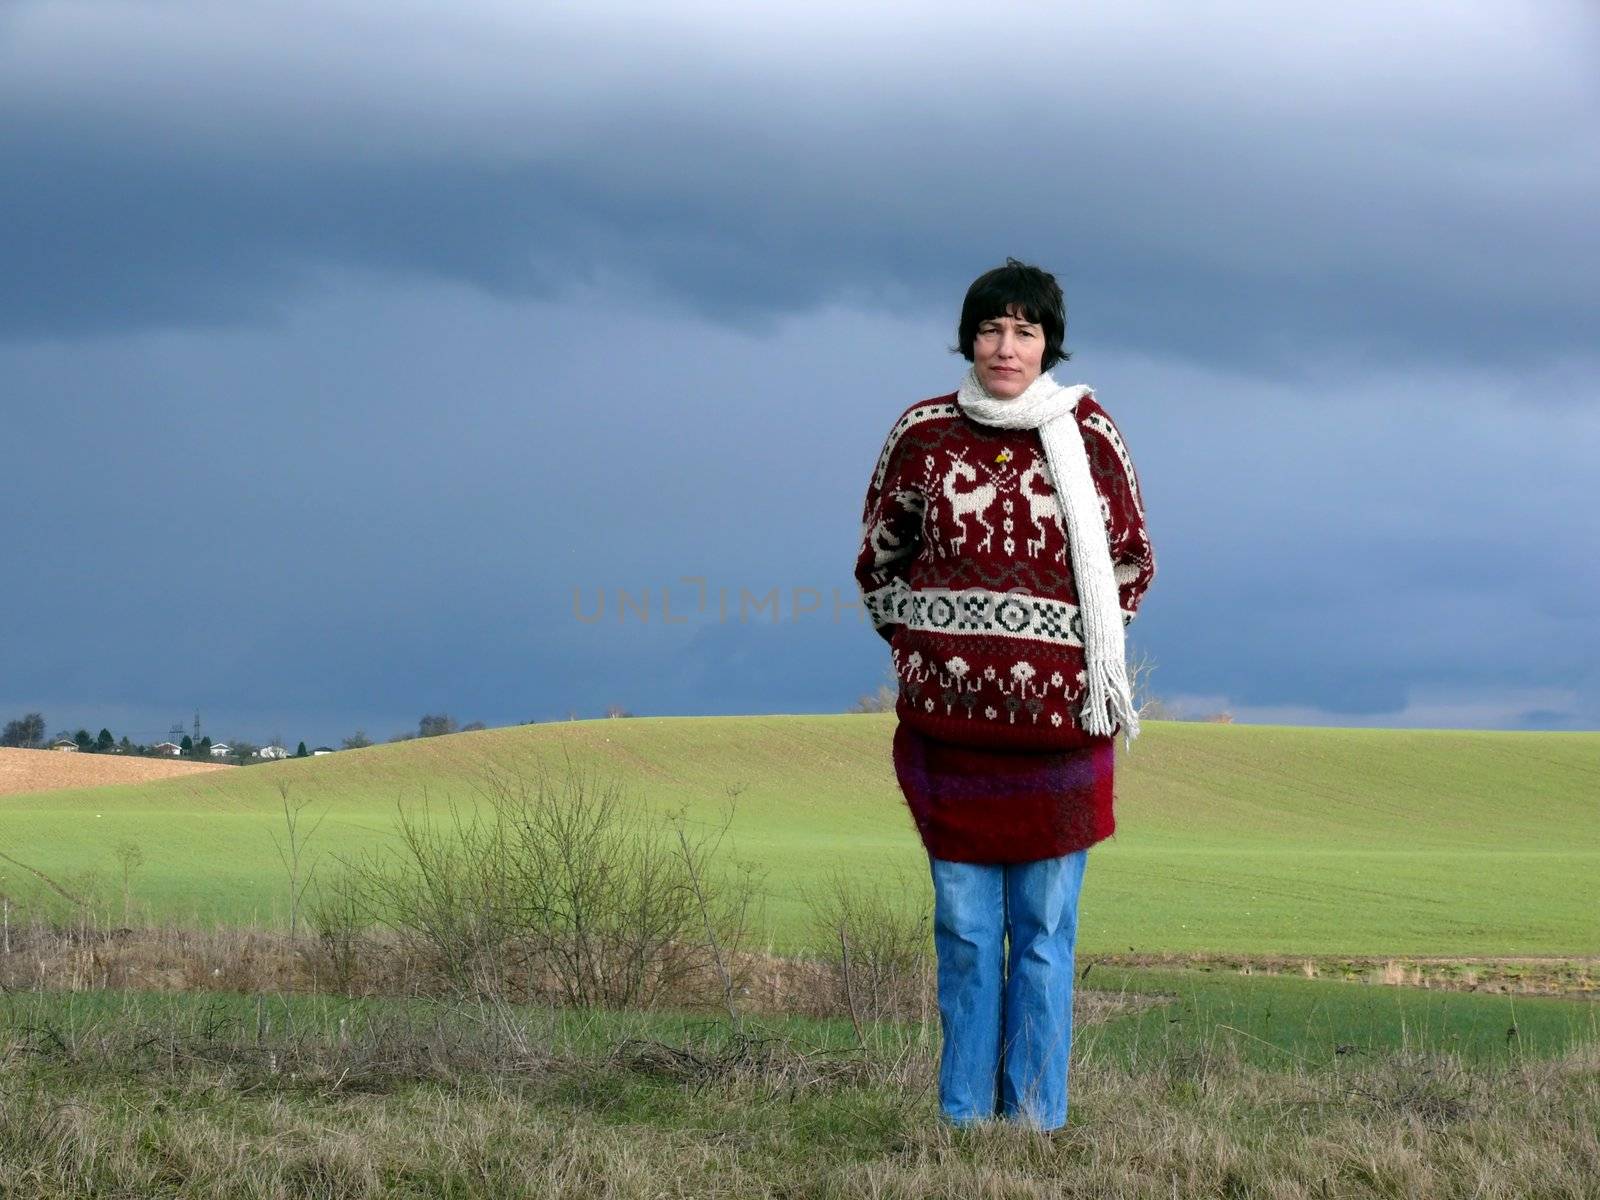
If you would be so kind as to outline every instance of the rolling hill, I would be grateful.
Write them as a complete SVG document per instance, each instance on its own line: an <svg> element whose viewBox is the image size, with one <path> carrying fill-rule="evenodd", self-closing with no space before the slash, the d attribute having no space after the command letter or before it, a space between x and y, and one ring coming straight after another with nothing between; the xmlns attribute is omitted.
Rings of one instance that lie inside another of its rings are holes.
<svg viewBox="0 0 1600 1200"><path fill-rule="evenodd" d="M1083 952L1211 951L1282 954L1571 955L1600 953L1600 734L1355 730L1152 722L1119 767L1118 836L1091 851L1079 926ZM42 902L34 868L70 890L120 894L118 846L136 845L144 858L130 882L134 898L158 918L186 924L281 921L286 886L272 836L284 827L280 783L324 818L311 848L331 870L334 856L384 844L392 837L397 804L473 802L490 770L505 776L563 762L621 778L636 801L712 824L733 796L730 849L764 871L768 937L778 949L795 949L806 939L804 893L835 867L904 892L906 904L927 904L926 862L894 780L889 756L892 715L600 719L513 727L383 745L316 758L141 783L0 795L0 889L22 905Z"/></svg>

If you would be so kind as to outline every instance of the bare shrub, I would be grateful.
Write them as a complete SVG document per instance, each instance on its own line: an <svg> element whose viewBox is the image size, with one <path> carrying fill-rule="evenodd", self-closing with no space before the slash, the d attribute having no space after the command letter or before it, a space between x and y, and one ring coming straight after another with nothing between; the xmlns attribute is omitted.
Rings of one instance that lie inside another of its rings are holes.
<svg viewBox="0 0 1600 1200"><path fill-rule="evenodd" d="M420 991L442 990L458 994L499 995L507 990L514 938L510 923L513 907L508 878L510 866L503 830L473 807L449 806L445 820L436 816L426 792L417 811L397 808L400 846L392 852L374 852L361 859L345 861L339 887L342 897L332 905L346 908L346 916L328 912L330 924L370 922L389 931L399 951L417 965Z"/></svg>
<svg viewBox="0 0 1600 1200"><path fill-rule="evenodd" d="M933 984L931 915L933 901L930 884L899 872L888 880L866 882L835 868L819 893L805 895L811 916L811 944L824 952L836 1003L860 1029L865 1023L906 1020L926 1022L930 1013Z"/></svg>
<svg viewBox="0 0 1600 1200"><path fill-rule="evenodd" d="M327 815L326 809L307 829L303 827L303 815L313 802L308 798L291 802L289 795L290 788L287 780L279 779L276 785L280 795L285 825L285 841L280 841L274 832L272 839L285 871L288 891L289 932L292 941L298 937L300 914L305 894L315 875L317 864L307 853L307 847Z"/></svg>
<svg viewBox="0 0 1600 1200"><path fill-rule="evenodd" d="M371 935L373 921L357 879L346 873L330 872L319 884L307 908L308 920L316 939L309 944L297 944L303 962L310 969L318 987L349 995L364 990L370 974L368 965L384 952Z"/></svg>
<svg viewBox="0 0 1600 1200"><path fill-rule="evenodd" d="M130 925L132 918L132 887L133 877L145 863L145 856L141 847L130 839L124 839L117 844L114 852L120 869L122 908L122 922L124 926Z"/></svg>
<svg viewBox="0 0 1600 1200"><path fill-rule="evenodd" d="M405 950L456 994L539 1000L577 1007L652 1008L664 1003L732 1003L756 887L747 867L735 876L713 868L732 810L719 828L692 837L683 813L664 821L628 798L620 781L599 779L568 764L557 774L540 764L532 776L492 768L484 773L475 805L449 804L442 819L424 803L420 812L399 811L399 851L348 863L344 913L333 918L348 924L358 911L389 930Z"/></svg>

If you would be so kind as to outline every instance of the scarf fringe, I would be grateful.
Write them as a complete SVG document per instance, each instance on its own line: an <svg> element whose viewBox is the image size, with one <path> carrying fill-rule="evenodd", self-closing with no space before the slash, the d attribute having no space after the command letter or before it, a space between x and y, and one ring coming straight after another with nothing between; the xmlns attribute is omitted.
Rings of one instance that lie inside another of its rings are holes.
<svg viewBox="0 0 1600 1200"><path fill-rule="evenodd" d="M1103 661L1087 672L1088 690L1081 717L1086 732L1100 736L1109 736L1115 734L1119 723L1125 738L1125 747L1131 748L1131 741L1140 734L1140 722L1129 696L1130 689L1123 664Z"/></svg>

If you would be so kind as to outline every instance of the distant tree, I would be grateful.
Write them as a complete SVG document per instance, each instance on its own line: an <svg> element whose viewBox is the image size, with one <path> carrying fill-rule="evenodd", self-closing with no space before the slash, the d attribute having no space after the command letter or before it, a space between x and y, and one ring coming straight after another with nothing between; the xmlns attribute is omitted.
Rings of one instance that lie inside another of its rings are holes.
<svg viewBox="0 0 1600 1200"><path fill-rule="evenodd" d="M306 743L303 740L298 743L297 751L295 756L301 758L310 756Z"/></svg>
<svg viewBox="0 0 1600 1200"><path fill-rule="evenodd" d="M897 691L881 683L875 693L861 695L848 711L852 713L886 713L896 711Z"/></svg>
<svg viewBox="0 0 1600 1200"><path fill-rule="evenodd" d="M449 714L428 714L419 719L418 737L430 737L450 734L458 731L455 721Z"/></svg>
<svg viewBox="0 0 1600 1200"><path fill-rule="evenodd" d="M637 714L617 704L611 704L606 707L605 716L608 718L631 718Z"/></svg>
<svg viewBox="0 0 1600 1200"><path fill-rule="evenodd" d="M132 754L135 748L126 734L123 736L118 744L118 752L124 754Z"/></svg>
<svg viewBox="0 0 1600 1200"><path fill-rule="evenodd" d="M97 752L104 753L110 752L115 746L115 740L107 728L102 728L96 740L96 748Z"/></svg>
<svg viewBox="0 0 1600 1200"><path fill-rule="evenodd" d="M1125 663L1134 710L1141 719L1152 720L1171 719L1173 714L1166 703L1154 692L1152 680L1158 664L1148 650L1135 644L1130 640L1126 647Z"/></svg>
<svg viewBox="0 0 1600 1200"><path fill-rule="evenodd" d="M205 735L201 740L197 749L197 756L205 758L209 758L211 749L213 743L209 735Z"/></svg>
<svg viewBox="0 0 1600 1200"><path fill-rule="evenodd" d="M73 736L73 740L78 746L80 751L92 753L96 750L95 742L86 729L79 729Z"/></svg>
<svg viewBox="0 0 1600 1200"><path fill-rule="evenodd" d="M342 746L345 750L370 747L373 743L361 728L353 734L342 739Z"/></svg>
<svg viewBox="0 0 1600 1200"><path fill-rule="evenodd" d="M895 711L899 681L892 663L885 667L884 679L878 686L876 692L860 695L848 711L852 713L881 713Z"/></svg>
<svg viewBox="0 0 1600 1200"><path fill-rule="evenodd" d="M254 756L259 747L254 744L242 739L233 739L229 743L232 749L232 757L241 762L247 762Z"/></svg>
<svg viewBox="0 0 1600 1200"><path fill-rule="evenodd" d="M192 755L194 748L190 735L184 734L179 744L182 755Z"/></svg>
<svg viewBox="0 0 1600 1200"><path fill-rule="evenodd" d="M31 712L18 719L7 722L0 737L0 746L20 748L38 748L43 744L45 733L45 721L41 713Z"/></svg>
<svg viewBox="0 0 1600 1200"><path fill-rule="evenodd" d="M417 733L409 730L404 730L387 739L391 743L402 742L408 740L413 740L417 738Z"/></svg>
<svg viewBox="0 0 1600 1200"><path fill-rule="evenodd" d="M487 728L486 724L481 721L474 721L462 726L459 731L463 732L483 730Z"/></svg>

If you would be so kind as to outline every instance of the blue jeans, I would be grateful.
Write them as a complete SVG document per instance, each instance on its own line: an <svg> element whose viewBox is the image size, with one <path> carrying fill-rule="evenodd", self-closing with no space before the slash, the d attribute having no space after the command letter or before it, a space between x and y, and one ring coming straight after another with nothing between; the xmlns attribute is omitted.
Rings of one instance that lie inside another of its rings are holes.
<svg viewBox="0 0 1600 1200"><path fill-rule="evenodd" d="M937 985L943 1036L939 1075L940 1107L948 1121L961 1126L1000 1115L1047 1131L1064 1125L1068 1114L1067 1075L1071 1040L1077 909L1087 849L1062 856L1020 864L966 863L930 858L935 896L934 930L937 959Z"/></svg>

